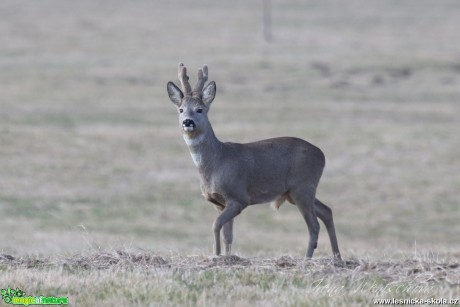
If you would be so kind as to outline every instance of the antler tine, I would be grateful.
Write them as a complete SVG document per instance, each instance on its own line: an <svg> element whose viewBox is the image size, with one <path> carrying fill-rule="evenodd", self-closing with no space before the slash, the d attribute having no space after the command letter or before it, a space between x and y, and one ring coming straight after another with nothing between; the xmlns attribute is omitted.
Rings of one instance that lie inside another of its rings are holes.
<svg viewBox="0 0 460 307"><path fill-rule="evenodd" d="M179 63L178 72L178 77L180 81L185 96L191 96L192 92L190 83L189 82L189 77L187 76L187 72L186 68L183 63Z"/></svg>
<svg viewBox="0 0 460 307"><path fill-rule="evenodd" d="M198 70L198 80L193 90L193 95L198 97L200 96L204 86L208 79L208 69L207 65L204 65L203 68Z"/></svg>

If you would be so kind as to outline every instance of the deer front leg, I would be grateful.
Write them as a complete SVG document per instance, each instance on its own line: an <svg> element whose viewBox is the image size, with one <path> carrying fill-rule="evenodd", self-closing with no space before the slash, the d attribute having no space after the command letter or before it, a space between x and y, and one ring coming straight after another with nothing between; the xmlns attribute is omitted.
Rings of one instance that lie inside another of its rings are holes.
<svg viewBox="0 0 460 307"><path fill-rule="evenodd" d="M223 225L224 246L225 255L227 256L231 255L231 247L233 239L233 220L235 219L231 219L230 221Z"/></svg>
<svg viewBox="0 0 460 307"><path fill-rule="evenodd" d="M225 208L216 219L213 224L214 238L214 255L221 255L221 250L220 233L223 226L229 223L231 223L224 228L224 232L226 247L226 253L228 254L230 253L230 249L232 237L232 228L233 218L237 216L242 210L242 206L237 202L228 202Z"/></svg>

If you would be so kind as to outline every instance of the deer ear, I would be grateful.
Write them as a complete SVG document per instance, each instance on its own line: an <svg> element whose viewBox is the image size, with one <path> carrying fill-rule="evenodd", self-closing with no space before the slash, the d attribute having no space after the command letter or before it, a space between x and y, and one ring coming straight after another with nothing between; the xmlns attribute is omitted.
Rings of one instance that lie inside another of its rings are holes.
<svg viewBox="0 0 460 307"><path fill-rule="evenodd" d="M167 86L167 90L169 97L173 103L177 106L180 106L182 102L182 99L184 96L181 90L172 82L168 82Z"/></svg>
<svg viewBox="0 0 460 307"><path fill-rule="evenodd" d="M203 89L202 94L202 100L205 105L208 106L211 104L215 97L216 93L216 83L213 81L212 81Z"/></svg>

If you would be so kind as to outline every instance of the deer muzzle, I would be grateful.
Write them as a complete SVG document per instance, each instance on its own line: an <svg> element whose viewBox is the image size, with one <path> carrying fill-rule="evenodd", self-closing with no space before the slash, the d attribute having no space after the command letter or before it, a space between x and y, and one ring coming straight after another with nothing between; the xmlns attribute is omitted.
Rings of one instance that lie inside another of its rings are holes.
<svg viewBox="0 0 460 307"><path fill-rule="evenodd" d="M196 125L194 121L190 119L185 119L182 124L183 129L186 131L193 131L195 129Z"/></svg>

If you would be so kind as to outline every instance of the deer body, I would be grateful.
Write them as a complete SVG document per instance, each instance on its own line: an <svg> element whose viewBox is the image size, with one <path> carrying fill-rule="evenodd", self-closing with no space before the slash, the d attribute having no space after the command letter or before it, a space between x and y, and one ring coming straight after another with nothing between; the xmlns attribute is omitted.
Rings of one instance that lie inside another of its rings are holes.
<svg viewBox="0 0 460 307"><path fill-rule="evenodd" d="M206 158L198 167L201 177L203 195L210 199L214 195L221 199L236 198L244 207L248 205L271 202L281 198L294 188L298 181L311 182L312 187L318 182L322 169L315 168L315 164L324 165L324 157L319 149L300 139L284 137L264 140L247 144L229 143L220 143L217 150L207 157L208 147L204 146L192 149L200 153L201 159ZM311 160L308 156L313 150L315 159ZM222 201L218 204L225 207ZM266 165L272 166L268 169Z"/></svg>
<svg viewBox="0 0 460 307"><path fill-rule="evenodd" d="M216 88L215 83L211 82L203 89L207 79L207 66L198 72L198 84L192 92L185 67L179 64L179 78L182 84L183 92L171 82L168 83L168 94L179 111L179 123L182 128L184 140L189 148L192 159L200 174L202 195L209 201L213 203L220 212L213 225L214 237L214 251L217 256L221 253L220 233L223 228L226 255L230 255L233 238L233 219L249 205L265 203L274 201L277 208L286 200L298 207L308 226L310 238L306 257L311 257L317 245L319 230L318 216L325 224L329 235L334 256L340 258L331 209L315 198L316 191L325 163L325 157L320 149L302 139L290 137L280 137L243 144L218 141L206 115L215 96Z"/></svg>

